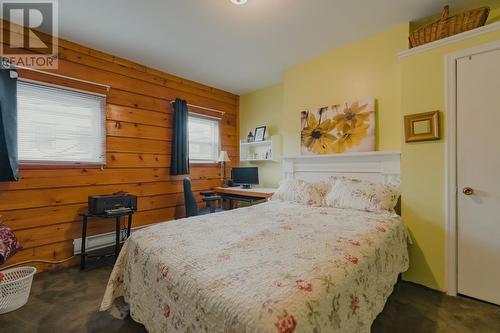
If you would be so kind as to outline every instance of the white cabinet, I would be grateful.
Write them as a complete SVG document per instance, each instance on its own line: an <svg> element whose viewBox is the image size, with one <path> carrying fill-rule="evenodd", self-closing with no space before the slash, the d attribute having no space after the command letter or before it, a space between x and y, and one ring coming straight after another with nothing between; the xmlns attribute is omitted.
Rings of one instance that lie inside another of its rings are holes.
<svg viewBox="0 0 500 333"><path fill-rule="evenodd" d="M250 142L250 143L242 141L240 143L240 161L244 162L269 161L274 161L278 162L281 161L281 135L273 135L268 139L264 141L258 142Z"/></svg>

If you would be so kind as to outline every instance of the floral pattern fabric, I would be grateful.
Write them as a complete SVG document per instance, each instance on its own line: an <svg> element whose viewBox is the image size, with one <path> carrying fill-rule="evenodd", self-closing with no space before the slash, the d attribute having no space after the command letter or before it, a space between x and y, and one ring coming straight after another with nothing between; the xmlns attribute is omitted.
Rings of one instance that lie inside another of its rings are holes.
<svg viewBox="0 0 500 333"><path fill-rule="evenodd" d="M281 182L279 187L273 195L271 200L285 201L293 203L298 203L313 206L322 206L324 203L324 199L329 188L327 190L328 182L323 182L311 183L298 179L286 179Z"/></svg>
<svg viewBox="0 0 500 333"><path fill-rule="evenodd" d="M408 269L407 233L400 217L394 214L319 207L274 201L250 207L154 225L134 233L125 244L112 272L101 306L102 311L109 310L124 301L129 304L131 317L145 326L149 332L275 332L282 333L305 332L369 332L373 320L382 309L400 273Z"/></svg>
<svg viewBox="0 0 500 333"><path fill-rule="evenodd" d="M20 250L23 249L14 234L10 228L3 224L0 216L0 265L6 262L8 258L12 256Z"/></svg>
<svg viewBox="0 0 500 333"><path fill-rule="evenodd" d="M398 200L400 194L397 188L388 185L373 183L368 181L344 178L336 178L332 180L333 184L331 190L325 198L325 205L330 207L362 210L375 212L384 211L393 212Z"/></svg>

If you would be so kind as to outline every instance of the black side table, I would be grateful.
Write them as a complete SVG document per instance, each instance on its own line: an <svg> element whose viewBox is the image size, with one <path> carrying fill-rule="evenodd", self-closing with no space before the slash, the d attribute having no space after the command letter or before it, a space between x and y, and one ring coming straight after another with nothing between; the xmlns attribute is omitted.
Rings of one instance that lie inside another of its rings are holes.
<svg viewBox="0 0 500 333"><path fill-rule="evenodd" d="M127 240L130 235L132 220L132 216L135 212L132 211L128 212L122 212L114 214L104 215L96 215L88 213L78 214L83 217L82 232L81 255L81 259L80 270L83 270L85 267L85 262L87 254L86 249L87 226L89 218L115 218L115 230L116 234L114 254L116 260L118 257L120 250L120 237L121 227L120 223L123 216L128 216L128 222L126 235Z"/></svg>

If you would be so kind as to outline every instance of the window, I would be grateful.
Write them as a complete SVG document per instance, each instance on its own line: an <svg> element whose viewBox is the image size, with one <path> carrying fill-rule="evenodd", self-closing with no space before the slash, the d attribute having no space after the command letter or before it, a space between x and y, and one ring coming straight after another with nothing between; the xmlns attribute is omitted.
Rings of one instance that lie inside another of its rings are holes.
<svg viewBox="0 0 500 333"><path fill-rule="evenodd" d="M105 97L101 95L80 92L49 85L45 85L22 81L18 81L18 155L21 163L51 164L105 164Z"/></svg>
<svg viewBox="0 0 500 333"><path fill-rule="evenodd" d="M220 123L218 119L195 115L190 114L188 120L189 144L189 156L190 162L215 162L218 158L220 142L220 133L219 129Z"/></svg>

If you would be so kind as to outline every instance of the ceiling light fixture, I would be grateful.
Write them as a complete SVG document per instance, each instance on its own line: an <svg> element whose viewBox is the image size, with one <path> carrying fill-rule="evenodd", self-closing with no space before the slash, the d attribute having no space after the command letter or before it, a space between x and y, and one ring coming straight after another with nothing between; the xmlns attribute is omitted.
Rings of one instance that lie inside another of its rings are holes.
<svg viewBox="0 0 500 333"><path fill-rule="evenodd" d="M242 5L248 2L246 1L248 0L231 0L232 3L236 5Z"/></svg>

